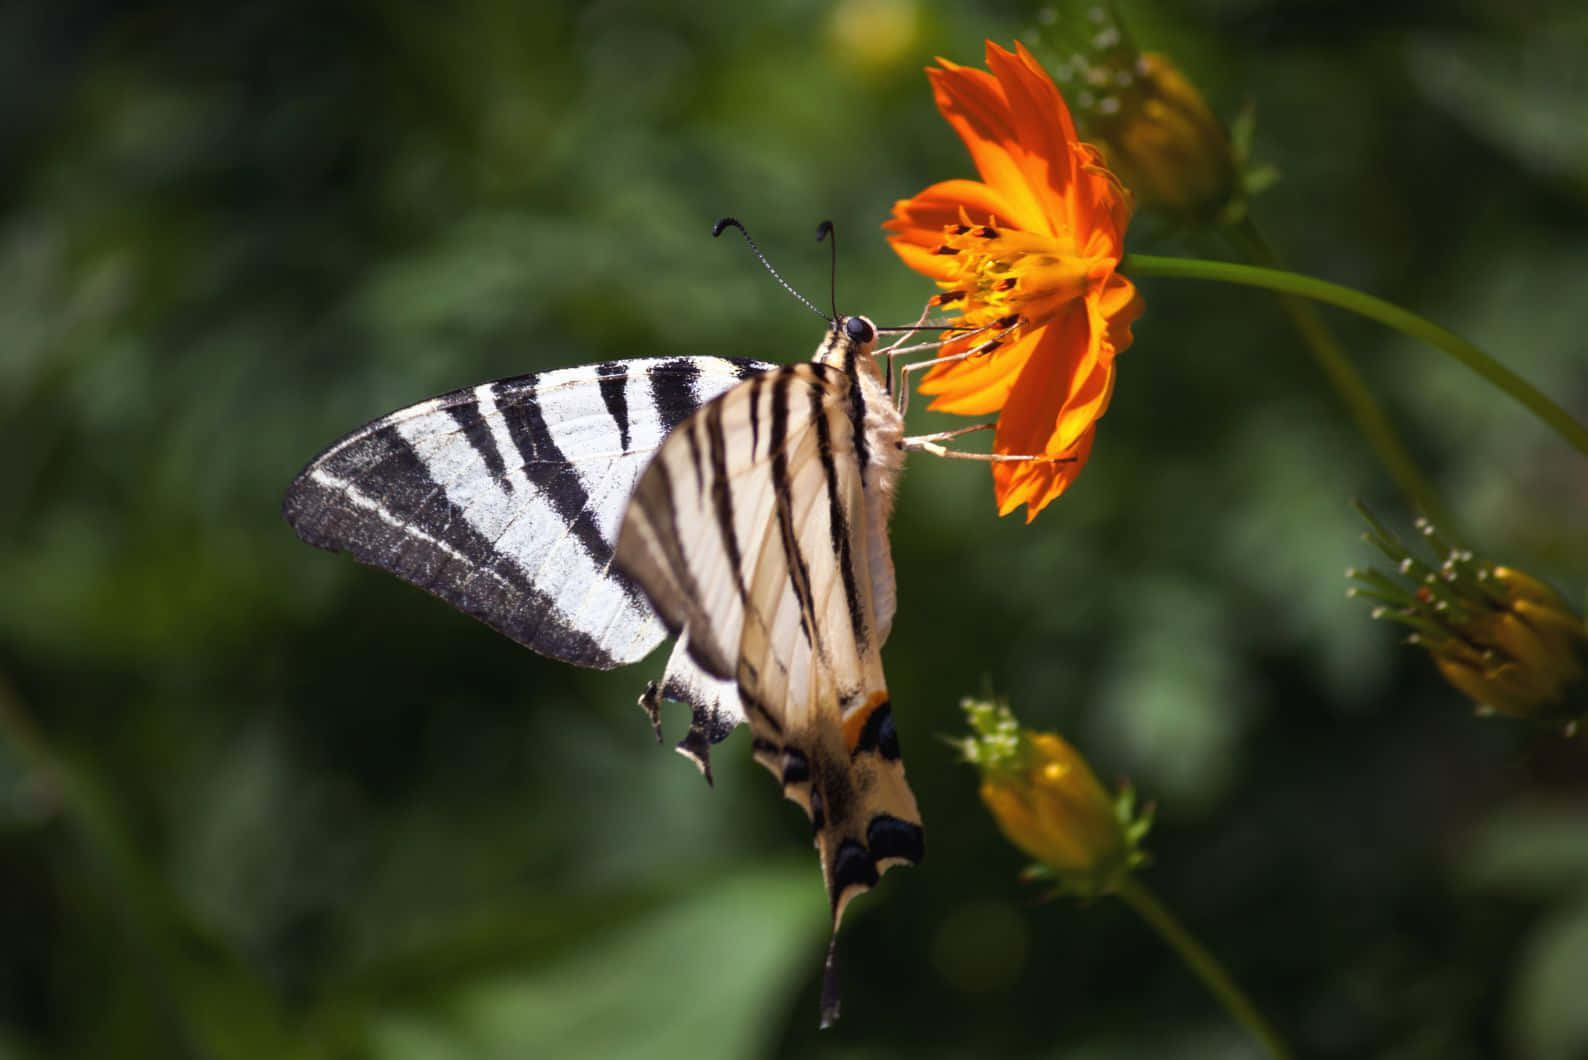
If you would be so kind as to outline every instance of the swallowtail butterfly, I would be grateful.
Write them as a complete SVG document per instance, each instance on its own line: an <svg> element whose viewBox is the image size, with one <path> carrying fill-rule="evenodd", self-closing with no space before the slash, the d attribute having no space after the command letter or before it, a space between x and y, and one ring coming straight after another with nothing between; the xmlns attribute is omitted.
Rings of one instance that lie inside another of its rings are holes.
<svg viewBox="0 0 1588 1060"><path fill-rule="evenodd" d="M617 361L514 378L456 391L384 416L333 445L304 468L286 495L283 514L303 540L391 572L547 656L602 669L640 660L669 635L677 639L664 672L641 699L658 731L660 697L689 704L692 724L678 747L710 777L709 749L743 721L751 725L754 755L810 817L834 918L821 1011L824 1026L837 1016L835 934L846 903L893 865L919 863L925 850L919 812L904 773L880 656L895 613L895 589L887 527L907 439L874 350L878 332L864 317L836 317L811 362L785 365L705 357Z"/></svg>

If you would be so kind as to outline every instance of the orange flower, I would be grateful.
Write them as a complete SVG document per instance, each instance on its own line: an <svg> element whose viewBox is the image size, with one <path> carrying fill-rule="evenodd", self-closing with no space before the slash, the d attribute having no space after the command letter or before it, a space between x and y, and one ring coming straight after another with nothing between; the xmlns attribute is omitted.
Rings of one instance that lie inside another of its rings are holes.
<svg viewBox="0 0 1588 1060"><path fill-rule="evenodd" d="M1068 109L1050 77L1021 45L1013 54L988 41L985 57L991 73L947 62L928 70L939 110L965 143L983 180L947 180L895 204L888 240L907 264L937 281L942 290L932 302L959 312L958 328L974 331L945 344L938 356L970 355L932 367L921 384L921 392L936 395L931 408L968 416L999 412L994 447L997 453L1035 455L1050 459L994 463L993 472L1000 515L1026 504L1028 521L1075 480L1091 451L1097 421L1108 406L1114 382L1114 356L1131 342L1130 326L1143 307L1130 281L1116 272L1131 211L1131 197L1092 147L1079 143Z"/></svg>

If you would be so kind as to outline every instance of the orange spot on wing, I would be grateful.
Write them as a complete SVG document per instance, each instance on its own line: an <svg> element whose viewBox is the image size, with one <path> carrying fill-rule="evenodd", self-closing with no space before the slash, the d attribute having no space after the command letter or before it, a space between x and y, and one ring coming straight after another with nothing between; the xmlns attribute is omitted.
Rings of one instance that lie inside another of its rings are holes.
<svg viewBox="0 0 1588 1060"><path fill-rule="evenodd" d="M845 716L842 722L842 731L846 747L852 754L857 747L861 736L872 713L879 707L889 702L889 694L884 690L871 692L863 704Z"/></svg>

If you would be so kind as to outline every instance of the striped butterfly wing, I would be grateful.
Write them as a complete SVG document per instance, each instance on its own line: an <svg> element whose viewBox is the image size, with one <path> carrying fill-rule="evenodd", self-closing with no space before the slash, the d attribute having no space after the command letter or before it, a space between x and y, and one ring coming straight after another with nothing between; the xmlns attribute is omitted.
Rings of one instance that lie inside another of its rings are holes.
<svg viewBox="0 0 1588 1060"><path fill-rule="evenodd" d="M854 342L836 329L816 362L775 368L730 390L678 426L637 484L618 539L617 565L643 587L663 619L705 674L736 682L753 734L755 754L809 816L831 903L834 933L848 900L872 886L887 867L921 861L924 851L919 811L904 774L879 652L892 618L893 580L885 523L902 454L896 443L903 427L867 363L856 366ZM831 947L822 1013L824 1025L837 1015L836 974Z"/></svg>
<svg viewBox="0 0 1588 1060"><path fill-rule="evenodd" d="M611 566L617 532L633 484L670 431L709 399L771 366L745 360L696 357L619 361L518 377L451 392L378 419L331 446L304 469L285 495L284 516L304 541L394 573L543 655L602 669L638 660L659 645L666 631L644 596ZM697 704L716 695L712 682L678 652L663 683L670 696Z"/></svg>

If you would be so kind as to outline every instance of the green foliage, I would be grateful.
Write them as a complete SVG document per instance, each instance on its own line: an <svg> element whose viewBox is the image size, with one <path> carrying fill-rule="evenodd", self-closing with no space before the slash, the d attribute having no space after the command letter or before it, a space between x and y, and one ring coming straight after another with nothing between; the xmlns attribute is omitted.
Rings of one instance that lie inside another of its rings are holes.
<svg viewBox="0 0 1588 1060"><path fill-rule="evenodd" d="M1339 570L1366 561L1349 498L1400 511L1382 473L1270 300L1248 291L1154 281L1086 474L1035 526L996 520L985 467L912 461L894 528L901 608L885 661L932 855L852 906L844 934L845 1018L820 1038L814 1029L826 915L806 824L733 737L718 752L716 790L654 741L633 701L660 661L611 674L582 674L532 656L416 591L298 543L278 515L285 484L318 449L373 416L459 384L610 357L682 352L803 359L821 326L709 225L738 215L797 287L824 305L829 262L814 225L837 221L840 307L889 322L913 321L928 290L882 243L877 227L893 200L972 169L932 106L920 68L937 54L968 64L1024 28L1004 8L869 0L908 22L902 47L841 35L843 5L464 2L448 6L17 3L0 10L0 498L0 815L0 1057L251 1057L1229 1055L1241 1047L1183 971L1123 910L1020 905L1019 858L996 834L940 733L959 731L957 700L990 679L1034 728L1061 728L1099 769L1160 803L1150 882L1310 1056L1572 1056L1588 1046L1574 993L1584 962L1583 753L1550 737L1472 720L1420 654L1399 647L1342 595ZM1123 7L1143 46L1172 52L1222 115L1259 101L1253 154L1286 174L1250 208L1293 266L1392 298L1464 333L1582 415L1588 210L1581 74L1525 58L1556 51L1582 21L1572 6L1252 3ZM1582 597L1585 554L1581 460L1517 408L1432 352L1333 314L1330 319L1473 539ZM1135 250L1219 254L1209 243L1140 218ZM917 431L950 424L912 408Z"/></svg>

